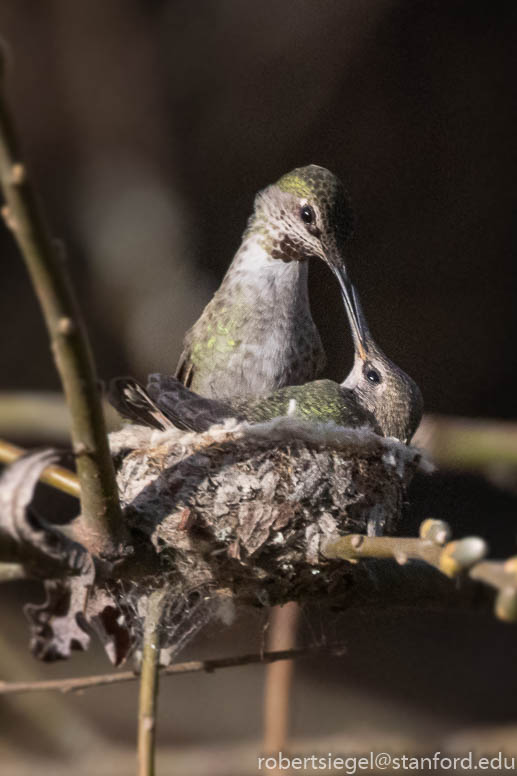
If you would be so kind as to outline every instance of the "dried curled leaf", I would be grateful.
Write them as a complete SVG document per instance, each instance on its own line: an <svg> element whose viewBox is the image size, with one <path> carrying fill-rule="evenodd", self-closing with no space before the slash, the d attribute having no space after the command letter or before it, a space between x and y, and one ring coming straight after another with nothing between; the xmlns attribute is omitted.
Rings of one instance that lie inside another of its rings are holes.
<svg viewBox="0 0 517 776"><path fill-rule="evenodd" d="M31 625L31 648L36 657L49 661L69 657L73 649L86 649L90 640L86 627L86 615L89 593L95 579L95 569L92 557L81 545L67 537L56 527L48 523L32 511L30 506L38 480L43 470L58 458L53 450L45 450L21 458L7 468L0 479L0 540L8 541L10 552L17 552L33 576L45 578L46 599L43 604L26 606L25 611Z"/></svg>
<svg viewBox="0 0 517 776"><path fill-rule="evenodd" d="M113 665L117 666L121 665L132 651L135 642L131 630L131 622L126 609L121 602L122 596L109 591L105 588L97 588L91 594L87 603L86 620L96 633L104 647L107 655Z"/></svg>
<svg viewBox="0 0 517 776"><path fill-rule="evenodd" d="M90 642L90 637L86 629L84 614L89 588L93 581L93 574L85 580L85 575L64 580L49 580L45 581L46 599L43 604L27 604L24 609L31 626L30 648L36 658L49 662L69 658L73 650L86 650Z"/></svg>
<svg viewBox="0 0 517 776"><path fill-rule="evenodd" d="M31 504L36 486L43 470L58 459L54 450L44 450L23 457L7 467L0 478L0 542L8 542L10 552L16 553L16 547L21 560L26 563L33 575L43 577L51 570L53 576L60 574L82 574L85 567L90 567L92 562L88 553L80 544L70 539L55 526L49 523L31 509Z"/></svg>
<svg viewBox="0 0 517 776"><path fill-rule="evenodd" d="M28 516L27 509L31 502L40 476L44 469L58 459L54 450L47 449L20 458L5 469L0 478L0 523L1 529L18 541L33 540L33 531Z"/></svg>

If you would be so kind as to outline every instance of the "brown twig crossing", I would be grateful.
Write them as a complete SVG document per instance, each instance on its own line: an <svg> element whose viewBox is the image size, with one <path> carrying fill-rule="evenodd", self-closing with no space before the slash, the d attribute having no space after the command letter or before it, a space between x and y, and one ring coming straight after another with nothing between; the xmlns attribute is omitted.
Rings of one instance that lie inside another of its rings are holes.
<svg viewBox="0 0 517 776"><path fill-rule="evenodd" d="M256 653L224 658L199 661L190 661L179 663L160 669L160 675L165 676L202 672L211 673L216 670L254 664L267 664L277 661L296 659L320 654L320 653L340 655L344 653L344 648L339 645L333 645L329 647L310 647L298 649ZM57 691L64 693L84 690L96 687L139 680L139 676L131 671L125 671L85 677L27 682L10 682L0 681L0 695L17 694L30 692Z"/></svg>

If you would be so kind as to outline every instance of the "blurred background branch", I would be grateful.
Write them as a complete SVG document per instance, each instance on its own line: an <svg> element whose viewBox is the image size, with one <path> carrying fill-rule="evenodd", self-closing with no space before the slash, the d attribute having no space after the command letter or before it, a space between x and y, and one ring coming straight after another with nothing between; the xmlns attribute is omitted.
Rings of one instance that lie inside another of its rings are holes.
<svg viewBox="0 0 517 776"><path fill-rule="evenodd" d="M265 673L263 722L264 730L262 751L266 753L285 751L288 744L291 698L294 668L294 664L291 660L267 666ZM300 613L299 605L293 601L281 606L272 608L269 618L267 641L269 650L288 649L294 649L296 642Z"/></svg>
<svg viewBox="0 0 517 776"><path fill-rule="evenodd" d="M494 467L505 466L512 470L517 469L517 423L484 419L425 415L413 443L427 450L438 467L445 468L490 472Z"/></svg>
<svg viewBox="0 0 517 776"><path fill-rule="evenodd" d="M69 415L64 397L61 393L48 391L0 391L0 436L18 441L29 441L31 445L44 444L64 445L70 443ZM117 413L107 402L103 402L103 409L108 430L112 431L120 427L120 419Z"/></svg>

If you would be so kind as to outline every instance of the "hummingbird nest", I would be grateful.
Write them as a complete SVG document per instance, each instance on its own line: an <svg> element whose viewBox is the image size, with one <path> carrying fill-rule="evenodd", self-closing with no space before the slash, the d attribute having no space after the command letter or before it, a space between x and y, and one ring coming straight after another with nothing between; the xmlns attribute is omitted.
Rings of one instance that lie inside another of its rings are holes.
<svg viewBox="0 0 517 776"><path fill-rule="evenodd" d="M158 595L163 614L160 638L161 662L168 662L195 633L214 618L230 623L236 603L266 607L291 601L321 600L333 607L342 607L361 599L361 589L371 587L370 569L361 564L326 558L325 543L347 533L390 534L396 532L410 478L418 467L428 467L418 450L379 436L368 429L350 429L285 417L257 425L228 423L201 434L129 426L111 436L121 502L131 544L118 562L104 562L32 510L30 500L42 470L57 459L54 451L43 451L17 460L0 477L0 527L12 544L25 554L28 567L45 581L46 600L25 607L31 626L31 648L36 656L47 661L69 657L73 649L88 649L91 631L97 632L111 660L118 665L141 648L143 624L151 596Z"/></svg>
<svg viewBox="0 0 517 776"><path fill-rule="evenodd" d="M353 429L313 423L285 417L257 425L229 423L199 434L175 430L159 431L132 425L111 436L112 449L116 456L120 497L127 523L133 533L153 545L162 571L152 586L169 585L176 605L180 597L189 609L204 610L206 619L217 616L227 619L234 603L264 606L323 598L337 603L352 585L352 564L325 558L323 551L326 542L346 533L389 534L396 532L405 497L406 489L414 471L423 464L421 452L392 439L384 439L368 429ZM178 631L174 639L184 640Z"/></svg>

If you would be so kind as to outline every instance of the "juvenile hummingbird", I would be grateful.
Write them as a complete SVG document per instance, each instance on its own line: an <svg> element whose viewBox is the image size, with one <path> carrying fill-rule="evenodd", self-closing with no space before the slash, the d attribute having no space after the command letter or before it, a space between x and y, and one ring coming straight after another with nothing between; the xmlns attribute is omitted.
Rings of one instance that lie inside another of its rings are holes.
<svg viewBox="0 0 517 776"><path fill-rule="evenodd" d="M268 421L276 417L288 415L316 422L331 422L348 427L366 426L383 436L394 437L405 443L409 443L421 419L423 404L420 390L411 378L385 356L371 335L355 289L349 281L343 280L341 284L342 294L352 332L354 345L354 361L352 369L341 384L328 380L318 380L299 386L284 387L264 397L236 397L226 400L218 400L201 397L181 384L176 377L156 374L150 376L147 390L130 378L118 378L111 383L110 400L122 415L139 423L161 429L173 426L183 429L203 432L213 424L232 418L252 423Z"/></svg>
<svg viewBox="0 0 517 776"><path fill-rule="evenodd" d="M308 258L315 257L324 260L341 281L346 281L345 244L352 231L352 210L343 185L330 171L316 164L295 169L256 195L254 207L240 246L219 288L198 320L185 336L183 351L175 374L180 382L203 396L219 399L235 396L266 395L286 385L298 385L314 379L325 366L325 356L319 334L311 316L307 288Z"/></svg>

